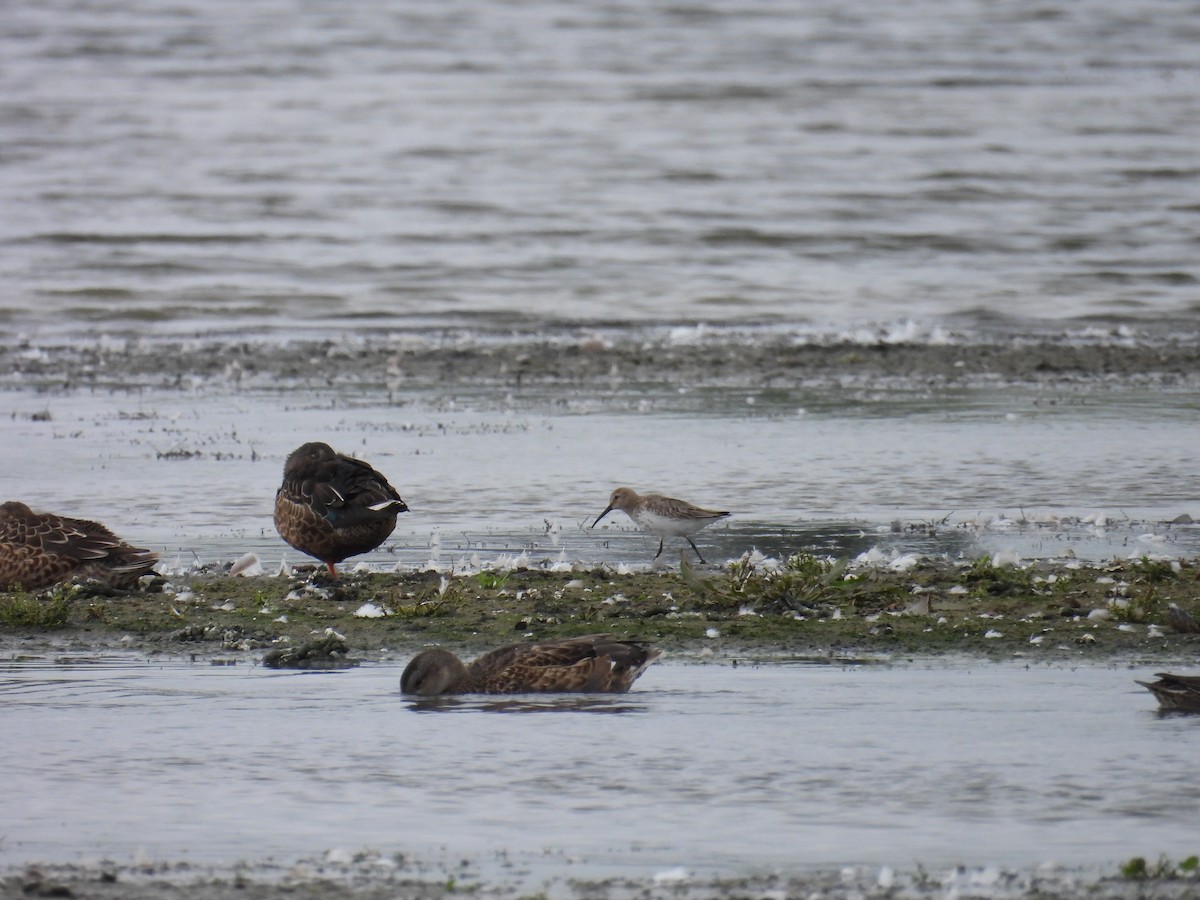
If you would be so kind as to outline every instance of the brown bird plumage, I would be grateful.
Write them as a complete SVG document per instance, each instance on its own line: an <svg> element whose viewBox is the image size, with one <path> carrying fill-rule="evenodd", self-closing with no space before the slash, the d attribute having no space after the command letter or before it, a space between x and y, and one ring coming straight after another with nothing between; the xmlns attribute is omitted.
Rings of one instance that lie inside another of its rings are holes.
<svg viewBox="0 0 1200 900"><path fill-rule="evenodd" d="M622 693L628 690L641 673L664 654L661 650L633 642L620 641L606 634L548 641L513 644L488 652L467 665L449 651L438 648L423 651L412 659L402 674L401 688L404 693L427 696L470 693L501 694L540 692L573 692Z"/></svg>
<svg viewBox="0 0 1200 900"><path fill-rule="evenodd" d="M612 510L622 510L641 528L661 538L655 561L662 555L665 536L683 536L695 552L701 563L706 562L690 536L712 523L730 515L729 511L719 511L702 508L683 500L656 494L638 494L633 488L619 487L612 492L608 505L592 524L592 529Z"/></svg>
<svg viewBox="0 0 1200 900"><path fill-rule="evenodd" d="M1159 702L1161 708L1165 710L1200 712L1200 676L1188 676L1165 673L1156 673L1155 677L1160 680L1154 682L1136 681L1152 692Z"/></svg>
<svg viewBox="0 0 1200 900"><path fill-rule="evenodd" d="M100 523L45 513L34 513L25 503L9 501L0 506L0 590L37 590L76 576L97 580L116 588L131 588L140 576L149 572L157 560L157 555L150 551L128 545Z"/></svg>
<svg viewBox="0 0 1200 900"><path fill-rule="evenodd" d="M274 512L274 522L279 533L292 547L325 563L331 575L336 576L335 564L353 556L368 552L383 543L395 528L397 515L409 509L397 492L382 475L365 462L336 452L325 443L315 442L302 445L289 456L285 464L283 482L277 493Z"/></svg>

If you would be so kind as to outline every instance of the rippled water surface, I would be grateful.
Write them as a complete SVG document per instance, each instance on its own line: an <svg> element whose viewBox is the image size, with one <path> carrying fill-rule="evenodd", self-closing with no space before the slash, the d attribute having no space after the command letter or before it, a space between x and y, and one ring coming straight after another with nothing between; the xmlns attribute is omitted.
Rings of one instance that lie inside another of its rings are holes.
<svg viewBox="0 0 1200 900"><path fill-rule="evenodd" d="M82 4L52 0L8 10L0 27L0 145L0 268L5 278L2 314L22 328L293 326L304 319L391 324L470 315L600 319L777 319L837 322L918 317L1194 317L1200 189L1195 151L1200 110L1195 3L1151 1L1088 4L955 2L586 4L488 2L336 5L284 0L260 3Z"/></svg>
<svg viewBox="0 0 1200 900"><path fill-rule="evenodd" d="M1200 719L1158 716L1152 697L1131 681L1148 673L1126 669L940 665L920 667L659 664L624 696L411 701L398 694L399 667L375 666L336 673L285 674L259 668L147 663L112 658L106 661L10 662L0 668L6 735L0 755L8 780L0 861L144 856L202 862L271 857L284 861L333 848L371 848L431 859L447 852L477 859L501 851L539 871L571 861L581 875L592 867L788 868L841 863L952 865L963 860L1023 865L1054 859L1103 864L1135 854L1189 853L1199 792L1193 774Z"/></svg>
<svg viewBox="0 0 1200 900"><path fill-rule="evenodd" d="M430 327L503 342L514 326L534 335L549 322L606 323L611 335L664 323L771 322L833 335L915 319L891 334L917 343L1004 327L1018 336L1049 320L1136 343L1150 330L1196 333L1200 188L1196 158L1200 73L1194 4L1149 0L1081 6L1018 2L585 4L469 2L331 5L299 1L84 5L55 0L8 10L0 23L0 204L0 323L31 344L100 342L117 368L125 344L102 334L201 333L216 341L315 335L402 338ZM581 527L621 482L735 511L728 528L704 535L716 558L809 544L858 553L891 521L945 523L936 542L899 548L975 553L975 525L1002 519L1002 535L979 546L1053 556L1069 538L1056 528L1012 529L1013 520L1100 516L1130 523L1120 534L1075 534L1085 555L1194 548L1194 539L1161 523L1200 511L1192 470L1197 436L1195 391L1094 394L1054 407L1030 392L923 397L919 382L864 398L823 388L773 402L759 390L692 401L652 395L633 408L581 401L568 391L538 399L456 387L404 398L293 389L228 391L218 382L120 395L97 390L95 370L50 393L6 380L0 490L35 507L105 520L126 537L184 559L281 552L268 515L285 453L313 437L368 458L396 482L413 510L372 564L528 551L575 560L643 558L649 543L610 526L596 536ZM795 534L815 521L833 524L823 534Z"/></svg>

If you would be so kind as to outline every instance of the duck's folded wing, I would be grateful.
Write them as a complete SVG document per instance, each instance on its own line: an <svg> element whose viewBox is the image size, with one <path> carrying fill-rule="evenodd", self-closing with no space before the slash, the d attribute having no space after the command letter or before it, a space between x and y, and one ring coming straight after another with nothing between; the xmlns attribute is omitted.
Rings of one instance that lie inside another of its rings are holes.
<svg viewBox="0 0 1200 900"><path fill-rule="evenodd" d="M29 543L39 546L47 552L78 561L100 560L109 557L113 551L125 545L123 541L101 524L84 520L72 520L50 515L42 515L28 523Z"/></svg>
<svg viewBox="0 0 1200 900"><path fill-rule="evenodd" d="M503 693L528 691L560 692L623 691L652 663L662 655L662 651L635 643L616 640L607 635L591 635L585 637L512 645L486 653L469 666L471 681L491 692Z"/></svg>

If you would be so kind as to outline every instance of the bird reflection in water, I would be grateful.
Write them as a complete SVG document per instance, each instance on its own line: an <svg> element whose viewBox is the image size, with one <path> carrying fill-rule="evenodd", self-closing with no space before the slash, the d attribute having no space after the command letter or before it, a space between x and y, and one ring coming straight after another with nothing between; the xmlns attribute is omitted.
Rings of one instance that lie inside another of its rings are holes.
<svg viewBox="0 0 1200 900"><path fill-rule="evenodd" d="M624 696L602 695L510 695L502 698L485 696L445 695L441 696L410 698L407 704L408 708L417 712L432 713L461 713L478 712L501 713L590 713L613 714L638 713L647 711L646 704L633 701Z"/></svg>

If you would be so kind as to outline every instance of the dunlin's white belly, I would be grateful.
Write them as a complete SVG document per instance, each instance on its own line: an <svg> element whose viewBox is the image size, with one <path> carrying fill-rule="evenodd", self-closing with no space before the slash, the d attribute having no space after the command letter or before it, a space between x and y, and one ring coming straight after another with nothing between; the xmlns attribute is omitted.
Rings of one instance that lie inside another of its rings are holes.
<svg viewBox="0 0 1200 900"><path fill-rule="evenodd" d="M654 512L645 510L639 510L629 516L639 526L650 533L661 536L686 536L695 533L718 518L713 516L695 517L676 517L664 516Z"/></svg>

